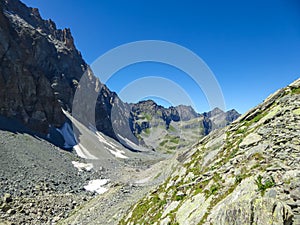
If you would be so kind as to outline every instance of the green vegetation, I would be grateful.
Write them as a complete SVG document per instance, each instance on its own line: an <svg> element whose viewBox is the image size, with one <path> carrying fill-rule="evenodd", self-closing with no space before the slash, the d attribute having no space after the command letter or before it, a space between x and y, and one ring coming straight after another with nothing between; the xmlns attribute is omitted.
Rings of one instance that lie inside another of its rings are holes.
<svg viewBox="0 0 300 225"><path fill-rule="evenodd" d="M293 95L300 94L300 88L294 88L293 87L292 92Z"/></svg>
<svg viewBox="0 0 300 225"><path fill-rule="evenodd" d="M175 144L179 144L180 139L177 135L176 137L171 137L170 142L174 143Z"/></svg>
<svg viewBox="0 0 300 225"><path fill-rule="evenodd" d="M176 132L176 129L171 125L170 124L168 130L172 132Z"/></svg>
<svg viewBox="0 0 300 225"><path fill-rule="evenodd" d="M148 128L144 130L144 133L148 135L150 135L150 129Z"/></svg>
<svg viewBox="0 0 300 225"><path fill-rule="evenodd" d="M273 178L274 177L271 177L267 179L266 179L264 183L262 181L263 178L260 174L256 180L255 179L256 184L258 187L258 191L260 191L262 196L264 196L265 192L268 188L271 188L275 186L275 182Z"/></svg>
<svg viewBox="0 0 300 225"><path fill-rule="evenodd" d="M220 185L212 185L210 188L210 195L214 195L218 192L219 186Z"/></svg>
<svg viewBox="0 0 300 225"><path fill-rule="evenodd" d="M143 120L146 119L147 121L151 121L152 117L151 115L144 112L143 112L139 115L139 119Z"/></svg>
<svg viewBox="0 0 300 225"><path fill-rule="evenodd" d="M265 159L264 158L262 154L262 153L257 152L255 153L250 157L253 159L254 159L258 161Z"/></svg>
<svg viewBox="0 0 300 225"><path fill-rule="evenodd" d="M238 148L236 148L230 153L229 158L230 159L231 159L235 157L238 151Z"/></svg>
<svg viewBox="0 0 300 225"><path fill-rule="evenodd" d="M200 193L202 193L202 188L200 186L196 186L194 192L194 196Z"/></svg>
<svg viewBox="0 0 300 225"><path fill-rule="evenodd" d="M165 145L168 141L169 140L162 140L164 141L160 142L159 146L161 146L161 147Z"/></svg>
<svg viewBox="0 0 300 225"><path fill-rule="evenodd" d="M268 112L264 111L266 112L261 112L257 114L254 118L247 123L247 126L249 126L253 124L253 123L257 123L258 122L268 114Z"/></svg>
<svg viewBox="0 0 300 225"><path fill-rule="evenodd" d="M285 179L284 182L285 184L290 185L291 184L292 178L287 178L289 179Z"/></svg>
<svg viewBox="0 0 300 225"><path fill-rule="evenodd" d="M182 195L177 196L179 195L177 195L175 199L176 201L180 201L184 199L184 196Z"/></svg>
<svg viewBox="0 0 300 225"><path fill-rule="evenodd" d="M159 178L162 174L162 172L160 172L153 178L155 179Z"/></svg>
<svg viewBox="0 0 300 225"><path fill-rule="evenodd" d="M242 181L243 180L249 176L246 174L239 174L241 175L237 175L235 178L235 184L237 184L237 185L241 183Z"/></svg>
<svg viewBox="0 0 300 225"><path fill-rule="evenodd" d="M167 204L167 200L161 200L159 197L156 193L156 192L151 194L151 197L146 200L140 200L134 209L132 209L133 214L132 215L130 219L130 220L134 221L138 221L143 224L152 224L159 219L162 215L161 211L166 204ZM126 224L126 223L125 219L122 219L119 224Z"/></svg>
<svg viewBox="0 0 300 225"><path fill-rule="evenodd" d="M233 131L226 131L227 136L224 145L217 144L208 148L204 148L208 141L203 141L199 144L188 162L186 162L182 165L186 168L185 176L181 174L166 180L164 184L159 187L156 192L151 194L148 198L144 198L142 202L138 203L133 212L132 218L125 222L133 222L141 224L153 224L159 220L168 201L180 201L179 206L168 214L172 224L176 224L176 212L184 203L186 199L201 193L205 196L206 200L210 201L210 205L206 213L202 218L199 224L205 223L210 212L216 205L231 194L238 186L242 181L251 175L250 170L245 167L241 168L240 174L234 177L236 181L229 186L224 186L224 181L222 177L223 166L233 158L242 153L239 146L250 131L249 126L259 121L267 115L267 112L261 112L246 121L242 122L240 127ZM259 176L255 182L263 196L267 189L273 187L275 183L272 177L266 180ZM180 139L174 135L167 134L163 139L159 145L170 150L179 143ZM218 155L216 156L216 160L212 161L207 167L202 166L203 159L208 151L219 149ZM263 154L259 152L252 154L250 160L255 160L254 165L260 167L258 162L264 159ZM192 179L184 181L184 177L190 173L194 174ZM158 197L160 193L165 193L162 199ZM143 206L148 205L147 211ZM170 126L170 132L174 128ZM216 171L222 166L222 170ZM241 158L243 161L248 159ZM141 206L142 210L138 210Z"/></svg>
<svg viewBox="0 0 300 225"><path fill-rule="evenodd" d="M236 131L236 134L242 134L246 133L247 129L246 126L245 128L241 128Z"/></svg>

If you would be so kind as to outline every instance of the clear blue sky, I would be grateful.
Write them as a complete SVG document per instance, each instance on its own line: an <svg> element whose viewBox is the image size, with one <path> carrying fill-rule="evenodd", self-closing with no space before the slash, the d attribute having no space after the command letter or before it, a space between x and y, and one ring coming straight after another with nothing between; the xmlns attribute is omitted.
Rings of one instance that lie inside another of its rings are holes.
<svg viewBox="0 0 300 225"><path fill-rule="evenodd" d="M126 1L102 0L54 0L50 1L40 0L22 0L29 6L39 8L43 18L50 18L55 21L59 28L70 27L77 47L87 62L91 63L107 51L121 44L134 41L152 39L163 40L177 43L190 49L200 56L208 65L214 73L223 91L226 103L228 109L235 108L242 113L260 103L270 94L279 88L284 87L300 76L300 2L296 0L207 1L196 0L174 1L155 0L147 1L134 0ZM131 78L125 79L118 79L107 84L111 89L118 92L128 82L145 75L160 75L172 78L171 72L180 76L180 72L156 65L150 68L148 64L144 66L134 66L118 72ZM207 103L199 91L193 89L193 85L188 82L182 82L187 84L187 89L196 101L196 110L201 111L207 110Z"/></svg>

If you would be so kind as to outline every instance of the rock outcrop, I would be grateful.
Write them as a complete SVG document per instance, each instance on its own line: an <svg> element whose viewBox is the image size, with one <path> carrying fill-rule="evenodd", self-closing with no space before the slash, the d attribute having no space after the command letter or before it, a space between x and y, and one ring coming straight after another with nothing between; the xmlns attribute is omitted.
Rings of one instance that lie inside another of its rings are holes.
<svg viewBox="0 0 300 225"><path fill-rule="evenodd" d="M134 206L121 221L120 224L206 224L231 224L275 224L296 225L300 224L300 142L300 79L280 90L266 99L263 103L248 112L235 121L227 128L213 132L202 140L191 149L178 156L178 165L172 174L165 182L142 199Z"/></svg>
<svg viewBox="0 0 300 225"><path fill-rule="evenodd" d="M1 1L0 20L0 95L0 114L7 117L18 119L35 131L43 133L47 133L49 124L59 127L66 121L60 107L70 110L72 103L72 97L76 88L78 81L87 67L81 56L80 52L76 49L69 29L60 30L56 29L54 22L50 20L42 20L37 9L27 7L19 1L11 0Z"/></svg>

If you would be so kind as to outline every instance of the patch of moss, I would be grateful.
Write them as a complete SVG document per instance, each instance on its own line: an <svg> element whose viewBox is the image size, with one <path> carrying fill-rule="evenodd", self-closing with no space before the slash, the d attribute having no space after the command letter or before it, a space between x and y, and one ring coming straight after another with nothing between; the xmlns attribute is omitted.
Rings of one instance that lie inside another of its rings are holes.
<svg viewBox="0 0 300 225"><path fill-rule="evenodd" d="M168 149L173 150L174 150L178 147L176 146L169 146Z"/></svg>
<svg viewBox="0 0 300 225"><path fill-rule="evenodd" d="M251 167L251 170L256 169L261 167L261 164L257 164L259 163L256 164Z"/></svg>
<svg viewBox="0 0 300 225"><path fill-rule="evenodd" d="M175 198L176 201L180 201L184 199L185 196L183 195L178 196L178 194Z"/></svg>
<svg viewBox="0 0 300 225"><path fill-rule="evenodd" d="M288 185L290 185L292 180L292 178L288 178L290 179L285 179L283 182Z"/></svg>
<svg viewBox="0 0 300 225"><path fill-rule="evenodd" d="M149 114L145 113L143 113L143 116L147 119L145 120L150 121L152 118L153 117Z"/></svg>
<svg viewBox="0 0 300 225"><path fill-rule="evenodd" d="M218 183L219 182L223 179L221 177L220 174L216 173L215 173L213 177L214 182Z"/></svg>
<svg viewBox="0 0 300 225"><path fill-rule="evenodd" d="M203 216L201 220L198 224L199 225L201 225L205 223L209 215L209 212L206 212L204 216Z"/></svg>
<svg viewBox="0 0 300 225"><path fill-rule="evenodd" d="M253 124L253 123L257 123L258 122L267 115L268 112L264 111L265 112L262 112L257 115L250 121L248 121L250 122L246 124L249 126Z"/></svg>
<svg viewBox="0 0 300 225"><path fill-rule="evenodd" d="M194 193L193 194L194 196L200 193L202 193L203 189L202 191L202 188L201 188L198 186L194 188Z"/></svg>
<svg viewBox="0 0 300 225"><path fill-rule="evenodd" d="M219 189L219 185L212 185L210 189L210 195L215 195L218 191Z"/></svg>

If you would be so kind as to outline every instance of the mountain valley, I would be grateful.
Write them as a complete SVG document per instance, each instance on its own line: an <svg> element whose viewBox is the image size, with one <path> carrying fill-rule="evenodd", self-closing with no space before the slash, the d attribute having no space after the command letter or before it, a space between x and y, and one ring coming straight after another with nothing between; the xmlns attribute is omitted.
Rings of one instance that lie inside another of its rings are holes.
<svg viewBox="0 0 300 225"><path fill-rule="evenodd" d="M218 108L200 114L190 106L182 105L167 107L159 105L152 100L145 100L135 103L125 103L97 77L76 48L70 29L58 29L53 21L42 19L38 9L29 7L18 0L0 0L0 206L0 225L27 224L58 224L62 225L89 224L111 225L118 224L151 224L155 225L192 224L231 224L269 224L300 225L300 79L268 97L264 102L241 116L235 109L225 112Z"/></svg>

